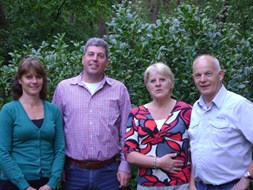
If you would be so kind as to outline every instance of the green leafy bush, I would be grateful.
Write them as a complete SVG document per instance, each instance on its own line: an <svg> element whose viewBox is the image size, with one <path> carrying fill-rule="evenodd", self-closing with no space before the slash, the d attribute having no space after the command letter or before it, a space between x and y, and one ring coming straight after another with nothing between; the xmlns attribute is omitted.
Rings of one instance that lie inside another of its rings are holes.
<svg viewBox="0 0 253 190"><path fill-rule="evenodd" d="M41 46L37 49L34 49L32 45L24 46L24 48L21 52L17 51L10 53L12 57L12 61L10 64L2 66L0 69L0 71L3 77L0 80L1 97L0 102L0 107L5 103L11 100L10 93L11 86L15 76L17 69L18 64L21 59L27 55L31 55L36 57L42 61L47 71L48 77L48 99L51 99L55 88L59 81L73 76L79 74L82 70L81 58L82 56L83 50L82 48L83 42L70 42L67 44L64 40L64 34L59 34L55 36L55 41L50 45L46 42L42 42Z"/></svg>
<svg viewBox="0 0 253 190"><path fill-rule="evenodd" d="M253 37L252 32L244 32L250 36L244 36L238 31L238 26L232 23L220 23L208 17L211 7L206 7L200 10L195 7L187 5L183 5L177 8L175 15L170 17L162 17L154 24L146 23L139 17L137 13L121 5L113 7L115 11L110 22L107 23L108 29L108 34L104 37L109 44L110 54L110 64L106 71L107 75L120 80L125 83L130 93L131 99L133 106L140 105L150 101L150 99L143 82L143 71L151 64L157 62L163 62L169 65L175 75L175 87L173 92L173 96L178 99L191 103L195 102L199 95L191 79L191 66L194 59L201 54L211 54L217 57L225 71L225 78L224 83L227 88L248 98L253 101L252 78L253 64ZM1 76L0 81L0 107L5 103L11 100L10 93L11 83L15 75L18 63L24 56L29 55L37 56L45 65L48 72L49 89L48 98L50 101L57 83L61 80L79 74L82 69L81 60L84 42L72 42L66 41L63 34L57 34L53 42L43 42L37 50L31 45L26 45L22 51L16 51L9 53L12 57L12 62L8 65L2 66L0 69ZM129 188L134 189L136 184L135 179L132 179ZM134 170L134 178L136 177L136 167Z"/></svg>
<svg viewBox="0 0 253 190"><path fill-rule="evenodd" d="M173 97L192 103L197 99L199 95L194 86L191 77L191 66L194 59L201 54L211 54L217 57L225 70L226 74L224 83L228 88L249 98L252 99L252 89L250 83L252 76L252 36L244 37L239 33L237 25L230 23L219 23L206 16L211 7L200 10L195 7L188 5L183 5L178 8L174 17L163 17L157 20L156 24L143 23L136 12L131 12L129 9L122 6L115 7L115 15L110 23L107 23L109 29L109 33L105 38L110 44L111 60L109 74L122 80L127 86L130 92L133 105L139 105L150 100L143 83L142 74L150 64L161 61L166 63L170 66L176 77Z"/></svg>

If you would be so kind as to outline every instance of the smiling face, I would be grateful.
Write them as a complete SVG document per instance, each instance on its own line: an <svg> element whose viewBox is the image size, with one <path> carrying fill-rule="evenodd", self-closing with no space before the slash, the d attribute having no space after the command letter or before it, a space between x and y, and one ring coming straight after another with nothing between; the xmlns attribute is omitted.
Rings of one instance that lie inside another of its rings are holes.
<svg viewBox="0 0 253 190"><path fill-rule="evenodd" d="M193 79L196 86L199 91L204 98L207 103L210 103L218 92L221 87L223 78L224 78L224 71L220 69L218 61L211 56L201 56L194 62L193 67Z"/></svg>
<svg viewBox="0 0 253 190"><path fill-rule="evenodd" d="M89 46L83 57L82 62L82 63L84 67L84 71L83 80L86 82L97 82L101 81L104 75L104 71L107 66L109 62L108 58L106 56L106 51L104 47L100 46Z"/></svg>
<svg viewBox="0 0 253 190"><path fill-rule="evenodd" d="M148 76L146 86L148 91L153 99L161 99L166 98L171 96L171 92L173 88L174 85L172 81L169 76L164 75L156 71L151 71Z"/></svg>
<svg viewBox="0 0 253 190"><path fill-rule="evenodd" d="M34 96L38 96L39 98L43 85L43 77L41 75L37 74L34 72L26 72L28 73L24 73L19 80L19 83L22 87L23 95Z"/></svg>

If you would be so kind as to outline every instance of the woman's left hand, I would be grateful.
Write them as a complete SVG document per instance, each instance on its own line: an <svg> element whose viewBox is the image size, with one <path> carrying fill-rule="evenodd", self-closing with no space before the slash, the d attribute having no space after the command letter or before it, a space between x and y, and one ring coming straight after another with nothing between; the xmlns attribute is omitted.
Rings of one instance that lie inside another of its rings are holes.
<svg viewBox="0 0 253 190"><path fill-rule="evenodd" d="M38 189L41 190L52 190L52 188L50 186L46 185L43 186Z"/></svg>

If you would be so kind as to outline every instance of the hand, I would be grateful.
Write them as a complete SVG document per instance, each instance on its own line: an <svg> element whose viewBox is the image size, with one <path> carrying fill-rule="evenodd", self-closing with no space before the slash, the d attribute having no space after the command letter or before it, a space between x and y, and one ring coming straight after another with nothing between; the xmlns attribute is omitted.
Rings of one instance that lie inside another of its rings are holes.
<svg viewBox="0 0 253 190"><path fill-rule="evenodd" d="M237 184L235 184L235 186L230 190L249 190L250 182L250 180L244 177L243 176Z"/></svg>
<svg viewBox="0 0 253 190"><path fill-rule="evenodd" d="M189 190L197 190L196 186L195 185L190 183L189 186Z"/></svg>
<svg viewBox="0 0 253 190"><path fill-rule="evenodd" d="M63 182L65 182L65 170L63 168L61 180Z"/></svg>
<svg viewBox="0 0 253 190"><path fill-rule="evenodd" d="M41 190L52 190L52 188L50 186L46 185L43 186L38 189Z"/></svg>
<svg viewBox="0 0 253 190"><path fill-rule="evenodd" d="M191 178L189 184L189 190L197 190L194 177L193 176L193 170L191 173Z"/></svg>
<svg viewBox="0 0 253 190"><path fill-rule="evenodd" d="M126 187L128 183L129 182L131 177L130 173L129 173L122 171L119 170L117 174L117 178L120 183L120 188Z"/></svg>
<svg viewBox="0 0 253 190"><path fill-rule="evenodd" d="M173 173L177 173L182 170L183 165L183 161L182 160L178 160L174 159L172 159L178 155L175 153L171 153L173 154L166 154L165 156L158 158L157 159L157 167L168 172Z"/></svg>

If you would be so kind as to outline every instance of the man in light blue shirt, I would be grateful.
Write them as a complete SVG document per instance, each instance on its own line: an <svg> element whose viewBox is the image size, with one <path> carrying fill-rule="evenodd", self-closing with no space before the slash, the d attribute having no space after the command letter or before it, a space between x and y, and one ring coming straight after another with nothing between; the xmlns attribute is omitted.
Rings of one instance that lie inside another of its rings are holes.
<svg viewBox="0 0 253 190"><path fill-rule="evenodd" d="M224 76L224 72L221 68L218 60L214 57L210 55L201 55L193 62L193 79L195 84L201 95L199 99L195 103L192 110L191 121L189 129L190 141L192 156L192 179L190 185L190 190L232 190L248 190L251 177L253 176L252 150L253 138L253 104L245 98L226 89L222 83Z"/></svg>

